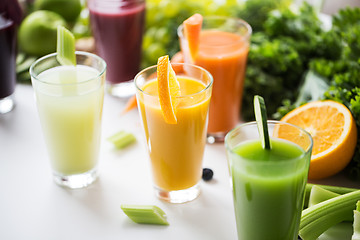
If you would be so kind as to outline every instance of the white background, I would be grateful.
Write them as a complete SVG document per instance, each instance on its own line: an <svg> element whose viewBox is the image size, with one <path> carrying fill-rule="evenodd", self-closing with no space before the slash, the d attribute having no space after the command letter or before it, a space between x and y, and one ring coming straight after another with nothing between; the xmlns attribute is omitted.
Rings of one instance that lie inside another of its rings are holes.
<svg viewBox="0 0 360 240"><path fill-rule="evenodd" d="M156 239L217 240L236 239L236 226L224 144L206 145L203 167L211 167L214 172L214 179L209 182L201 182L202 193L196 200L185 204L170 204L157 199L154 194L149 163L147 156L138 112L134 110L125 115L121 115L125 102L107 95L105 97L102 127L102 135L99 170L100 174L99 179L87 189L70 190L57 186L53 181L38 117L32 87L28 85L17 85L15 96L17 104L13 111L0 117L0 240L15 239L50 239L54 240L61 239ZM142 225L133 223L120 209L120 204L155 204L167 213L170 226ZM137 143L123 150L116 150L105 139L120 130L126 130L136 135ZM359 185L345 180L341 176L319 182L355 187Z"/></svg>

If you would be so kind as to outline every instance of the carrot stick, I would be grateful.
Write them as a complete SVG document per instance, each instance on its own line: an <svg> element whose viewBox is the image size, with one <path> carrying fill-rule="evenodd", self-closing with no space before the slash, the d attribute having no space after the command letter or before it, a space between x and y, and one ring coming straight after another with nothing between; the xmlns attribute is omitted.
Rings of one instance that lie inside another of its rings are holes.
<svg viewBox="0 0 360 240"><path fill-rule="evenodd" d="M190 56L193 63L196 57L198 52L200 39L200 35L202 24L203 19L202 15L198 14L194 14L183 22L184 26L184 35L187 40L189 48Z"/></svg>
<svg viewBox="0 0 360 240"><path fill-rule="evenodd" d="M136 95L135 95L131 97L127 102L124 109L123 108L122 115L123 115L135 108L137 107L137 102Z"/></svg>

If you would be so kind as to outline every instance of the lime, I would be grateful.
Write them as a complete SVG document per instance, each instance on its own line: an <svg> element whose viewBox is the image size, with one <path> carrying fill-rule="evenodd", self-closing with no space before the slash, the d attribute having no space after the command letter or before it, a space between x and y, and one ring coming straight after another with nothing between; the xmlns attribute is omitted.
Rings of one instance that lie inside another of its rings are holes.
<svg viewBox="0 0 360 240"><path fill-rule="evenodd" d="M56 50L57 30L58 25L65 26L66 22L62 17L56 13L50 11L40 10L41 11L36 11L27 16L23 21L20 26L18 34L18 41L20 49L26 53L31 55L40 56L57 51Z"/></svg>
<svg viewBox="0 0 360 240"><path fill-rule="evenodd" d="M57 13L62 16L65 20L69 22L73 22L77 19L80 14L82 8L80 0L36 0L34 4L34 9L37 10L48 10Z"/></svg>

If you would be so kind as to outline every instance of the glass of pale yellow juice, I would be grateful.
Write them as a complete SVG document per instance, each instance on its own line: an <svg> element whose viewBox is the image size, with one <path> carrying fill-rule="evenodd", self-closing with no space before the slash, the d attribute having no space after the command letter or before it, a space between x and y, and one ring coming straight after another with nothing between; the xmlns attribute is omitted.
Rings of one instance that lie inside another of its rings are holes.
<svg viewBox="0 0 360 240"><path fill-rule="evenodd" d="M102 113L104 94L104 85L106 68L106 64L103 59L93 54L84 52L76 52L76 58L77 62L76 66L62 66L56 59L56 53L44 56L35 62L30 69L31 78L44 137L52 167L54 179L57 184L71 188L79 188L84 187L94 182L97 177L97 167L100 144L101 126Z"/></svg>
<svg viewBox="0 0 360 240"><path fill-rule="evenodd" d="M211 74L206 70L200 67L188 64L172 64L174 70L178 81L179 81L181 94L177 98L176 114L177 124L170 124L166 123L159 103L157 78L156 74L157 70L157 66L153 66L143 70L135 77L135 81L139 111L142 121L148 153L151 161L152 173L156 195L163 200L174 203L181 203L190 201L196 198L200 192L199 182L202 175L202 167L203 157L206 140L209 104L211 96L213 79Z"/></svg>

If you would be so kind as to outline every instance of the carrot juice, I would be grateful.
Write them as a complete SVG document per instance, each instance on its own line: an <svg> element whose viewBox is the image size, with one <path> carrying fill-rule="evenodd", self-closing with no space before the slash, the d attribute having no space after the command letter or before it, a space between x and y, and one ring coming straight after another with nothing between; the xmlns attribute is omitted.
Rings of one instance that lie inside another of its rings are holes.
<svg viewBox="0 0 360 240"><path fill-rule="evenodd" d="M151 161L153 179L155 184L155 189L159 197L171 202L185 202L193 199L185 199L172 196L177 192L179 196L183 192L190 191L194 199L200 193L197 185L202 175L202 164L206 138L209 105L211 93L212 79L210 74L206 75L208 79L205 82L190 76L177 76L180 86L181 96L177 97L176 116L177 120L177 124L169 124L165 122L158 98L158 84L156 78L150 78L140 86L138 84L139 73L135 80L135 84L137 84L137 95L138 104L144 130L148 153Z"/></svg>
<svg viewBox="0 0 360 240"><path fill-rule="evenodd" d="M236 126L240 120L240 114L247 57L249 49L249 40L251 33L251 28L247 23L239 19L216 17L208 18L204 17L202 28L200 33L199 48L194 60L194 64L205 68L214 76L214 83L212 99L210 105L209 118L208 135L214 137L215 141L223 141L225 134ZM185 62L190 62L191 60L188 48L188 42L182 32L182 26L180 26L178 32L180 39L181 48L184 55Z"/></svg>

